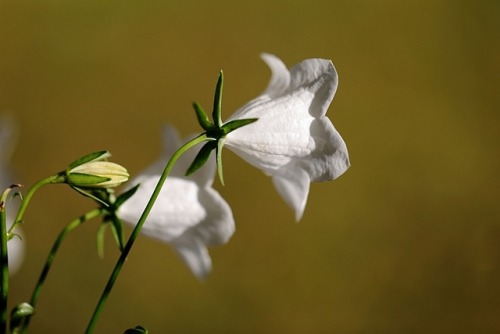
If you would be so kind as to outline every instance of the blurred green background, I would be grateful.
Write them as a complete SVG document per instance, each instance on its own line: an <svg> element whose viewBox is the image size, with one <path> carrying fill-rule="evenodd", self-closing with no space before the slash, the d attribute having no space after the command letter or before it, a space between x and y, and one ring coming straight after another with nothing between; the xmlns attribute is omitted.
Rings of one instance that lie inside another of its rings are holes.
<svg viewBox="0 0 500 334"><path fill-rule="evenodd" d="M305 216L299 224L273 188L271 180L227 150L225 156L226 187L216 186L232 207L238 230L228 245L211 250L215 270L206 282L198 282L168 246L142 236L133 250L97 326L96 333L119 333L140 323L154 333L500 333L500 210L499 145L500 2L495 0L347 1L171 1L167 0L121 1L0 1L0 111L10 111L20 126L21 134L13 162L19 182L27 185L60 170L77 157L95 150L106 149L134 175L155 160L161 151L161 127L170 122L184 135L199 131L191 105L194 99L209 109L218 70L225 69L224 117L265 89L270 72L258 56L262 51L276 54L289 66L309 57L331 58L339 71L340 85L328 114L348 144L353 167L337 181L312 185ZM94 238L98 221L82 226L63 246L41 296L37 314L32 323L31 333L81 333L86 324L118 255L110 237L103 261L97 257ZM27 257L21 271L12 280L11 304L27 300L56 234L69 221L94 206L63 185L44 188L32 202L24 228Z"/></svg>

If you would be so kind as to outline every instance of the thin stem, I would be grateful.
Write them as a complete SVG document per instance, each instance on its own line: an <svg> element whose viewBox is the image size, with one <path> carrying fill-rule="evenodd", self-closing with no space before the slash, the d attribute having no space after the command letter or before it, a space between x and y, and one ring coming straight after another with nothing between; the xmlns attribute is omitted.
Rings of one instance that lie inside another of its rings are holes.
<svg viewBox="0 0 500 334"><path fill-rule="evenodd" d="M0 312L0 333L6 333L7 325L7 312L8 302L9 280L8 257L7 241L8 241L7 231L6 224L6 214L5 205L7 197L10 192L13 188L7 188L2 194L0 200L0 244L1 242L0 251L1 271L0 276L1 281Z"/></svg>
<svg viewBox="0 0 500 334"><path fill-rule="evenodd" d="M204 141L211 140L205 133L203 133L180 147L172 156L168 162L149 201L138 222L132 232L112 272L105 288L90 320L85 333L88 334L92 333L109 295L118 277L122 267L151 210L172 168L179 157L192 147Z"/></svg>
<svg viewBox="0 0 500 334"><path fill-rule="evenodd" d="M0 219L1 226L0 231L0 261L1 269L0 278L1 282L0 305L0 333L7 333L7 315L9 283L8 254L7 242L10 238L16 227L22 220L25 211L34 193L42 186L47 184L64 182L64 176L57 174L44 179L43 179L34 184L29 190L21 205L14 221L8 232L7 233L5 205L8 194L12 189L12 187L5 190L1 196Z"/></svg>
<svg viewBox="0 0 500 334"><path fill-rule="evenodd" d="M65 240L66 236L76 228L86 222L90 220L106 213L106 210L103 208L98 208L87 212L87 213L72 221L61 231L54 243L45 263L44 267L40 275L37 283L31 296L30 305L35 308L42 288L57 253L63 241ZM26 333L31 319L31 317L27 317L24 323L22 328L21 333Z"/></svg>
<svg viewBox="0 0 500 334"><path fill-rule="evenodd" d="M14 221L8 232L9 235L14 231L16 226L21 223L25 212L30 201L32 197L37 190L44 185L48 184L57 183L61 183L65 181L65 177L61 174L57 174L41 180L34 184L28 191L26 195L22 200L21 205Z"/></svg>

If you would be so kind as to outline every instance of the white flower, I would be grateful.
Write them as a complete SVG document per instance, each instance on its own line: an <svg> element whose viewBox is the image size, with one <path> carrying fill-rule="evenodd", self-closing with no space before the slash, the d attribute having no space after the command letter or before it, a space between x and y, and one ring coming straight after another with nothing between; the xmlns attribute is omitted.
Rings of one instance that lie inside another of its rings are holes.
<svg viewBox="0 0 500 334"><path fill-rule="evenodd" d="M142 229L143 234L171 244L176 251L198 278L204 278L211 270L211 259L206 247L225 244L234 233L235 225L231 210L219 193L212 188L216 168L215 161L211 160L196 172L188 177L183 176L196 155L197 150L191 149L178 160L166 181ZM136 224L140 217L152 193L169 158L180 145L178 137L173 128L166 128L164 132L164 139L167 153L157 162L131 181L132 186L141 184L136 193L119 208L118 215L127 222Z"/></svg>
<svg viewBox="0 0 500 334"><path fill-rule="evenodd" d="M273 55L263 54L262 57L272 71L271 81L264 93L236 111L228 121L250 118L259 118L256 122L240 128L227 135L225 145L249 163L262 170L272 177L274 185L289 206L295 210L296 219L300 220L306 205L310 183L335 179L347 170L350 165L346 145L332 123L325 115L336 91L338 80L336 71L331 61L323 59L307 59L288 70L282 61Z"/></svg>
<svg viewBox="0 0 500 334"><path fill-rule="evenodd" d="M13 183L13 178L9 169L11 155L15 146L16 137L17 133L15 125L11 119L4 114L0 119L0 192L2 192ZM24 257L24 245L22 239L15 237L7 242L8 249L9 271L10 274L15 274L22 264ZM17 207L16 203L11 203L15 201L10 201L7 204L7 231L13 222ZM22 237L22 230L17 226L15 233Z"/></svg>

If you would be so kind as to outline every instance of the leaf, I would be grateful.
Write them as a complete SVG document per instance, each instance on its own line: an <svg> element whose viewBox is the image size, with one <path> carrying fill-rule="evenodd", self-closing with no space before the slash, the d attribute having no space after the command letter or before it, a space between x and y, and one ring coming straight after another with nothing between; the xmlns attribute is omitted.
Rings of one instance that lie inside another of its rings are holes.
<svg viewBox="0 0 500 334"><path fill-rule="evenodd" d="M222 107L222 100L223 78L223 71L221 70L219 74L218 80L216 86L214 97L213 111L212 115L214 123L216 128L220 129L222 125L221 109Z"/></svg>
<svg viewBox="0 0 500 334"><path fill-rule="evenodd" d="M252 118L250 119L240 119L231 121L223 125L222 129L224 134L225 135L239 128L255 122L259 119L257 118Z"/></svg>
<svg viewBox="0 0 500 334"><path fill-rule="evenodd" d="M210 130L214 129L214 124L210 122L208 116L202 107L198 103L194 102L193 105L198 121L198 122L202 128L206 131L210 131Z"/></svg>
<svg viewBox="0 0 500 334"><path fill-rule="evenodd" d="M108 222L104 222L99 225L96 238L97 248L97 252L100 259L104 259L104 238Z"/></svg>
<svg viewBox="0 0 500 334"><path fill-rule="evenodd" d="M190 166L187 170L185 175L188 176L190 175L200 168L206 163L210 156L212 150L216 148L217 146L217 141L212 140L208 142L200 149L200 150L194 160Z"/></svg>
<svg viewBox="0 0 500 334"><path fill-rule="evenodd" d="M72 189L73 189L83 195L90 198L107 207L109 207L109 204L97 197L90 193L90 192L80 188L72 185L70 185Z"/></svg>
<svg viewBox="0 0 500 334"><path fill-rule="evenodd" d="M85 163L97 160L103 160L111 156L110 152L106 150L102 150L104 151L99 151L91 153L83 157L82 157L77 160L73 162L68 166L68 170L70 170Z"/></svg>
<svg viewBox="0 0 500 334"><path fill-rule="evenodd" d="M140 185L141 184L137 184L137 185L123 193L118 196L114 203L115 210L116 209L117 209L125 202L131 197L133 196L138 189Z"/></svg>
<svg viewBox="0 0 500 334"><path fill-rule="evenodd" d="M122 221L117 217L115 215L111 221L111 227L115 241L120 251L123 251L124 247L123 226L123 225Z"/></svg>

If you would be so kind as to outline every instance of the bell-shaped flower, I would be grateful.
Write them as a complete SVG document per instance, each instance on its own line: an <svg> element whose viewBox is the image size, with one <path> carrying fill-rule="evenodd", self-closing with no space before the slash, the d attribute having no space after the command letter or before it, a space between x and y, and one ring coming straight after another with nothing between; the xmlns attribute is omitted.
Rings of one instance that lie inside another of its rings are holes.
<svg viewBox="0 0 500 334"><path fill-rule="evenodd" d="M188 177L183 176L197 153L197 149L191 149L179 158L165 182L157 200L145 222L141 232L148 236L170 244L191 270L199 278L205 278L211 270L211 259L206 246L220 245L226 243L235 231L235 225L231 209L218 192L212 188L216 168L215 161L210 161ZM157 184L161 174L168 160L180 145L179 139L174 129L167 127L164 132L165 153L157 162L131 181L131 186L140 185L137 191L133 196L119 207L118 216L128 223L136 224L143 212Z"/></svg>
<svg viewBox="0 0 500 334"><path fill-rule="evenodd" d="M288 70L280 59L270 54L263 54L262 57L272 71L272 76L267 88L260 96L251 101L234 113L228 121L258 118L256 122L235 130L227 135L225 145L249 163L270 175L276 188L287 204L295 210L296 219L300 220L306 205L310 183L335 179L347 170L350 165L347 148L343 140L331 122L325 115L337 89L338 77L332 61L323 59L307 59Z"/></svg>
<svg viewBox="0 0 500 334"><path fill-rule="evenodd" d="M0 120L0 192L10 186L14 180L9 166L11 155L14 149L17 133L15 123L6 115L1 115ZM14 274L18 271L23 261L25 252L24 248L24 244L21 238L23 234L20 228L18 226L14 233L19 236L11 239L7 242L8 250L9 273ZM7 231L12 224L15 216L16 203L10 200L7 204Z"/></svg>

